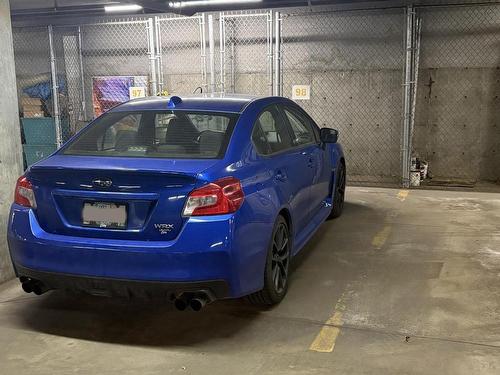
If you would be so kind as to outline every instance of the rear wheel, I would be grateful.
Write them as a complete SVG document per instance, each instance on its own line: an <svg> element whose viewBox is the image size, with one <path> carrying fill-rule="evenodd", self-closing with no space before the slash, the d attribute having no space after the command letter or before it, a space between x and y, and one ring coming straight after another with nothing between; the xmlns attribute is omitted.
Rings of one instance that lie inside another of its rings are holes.
<svg viewBox="0 0 500 375"><path fill-rule="evenodd" d="M269 247L266 262L264 276L264 288L258 292L247 297L251 303L259 305L274 305L278 303L283 299L287 292L288 286L288 280L290 260L290 246L291 244L288 226L285 219L280 215L277 219L274 227L270 246Z"/></svg>
<svg viewBox="0 0 500 375"><path fill-rule="evenodd" d="M346 178L346 167L341 163L337 173L336 185L334 186L334 190L332 199L332 203L333 207L331 212L328 219L338 218L337 217L341 216L343 210L345 194Z"/></svg>

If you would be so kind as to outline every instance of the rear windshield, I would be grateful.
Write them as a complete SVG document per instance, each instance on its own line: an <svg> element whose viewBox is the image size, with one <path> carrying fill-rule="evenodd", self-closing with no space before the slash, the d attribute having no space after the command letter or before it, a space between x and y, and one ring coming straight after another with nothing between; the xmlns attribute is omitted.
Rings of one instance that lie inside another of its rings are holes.
<svg viewBox="0 0 500 375"><path fill-rule="evenodd" d="M172 111L135 111L133 112L114 112L106 114L100 117L63 150L63 154L68 155L144 157L173 158L198 158L202 159L221 158L224 154L235 123L237 119L237 115L225 113L207 112Z"/></svg>

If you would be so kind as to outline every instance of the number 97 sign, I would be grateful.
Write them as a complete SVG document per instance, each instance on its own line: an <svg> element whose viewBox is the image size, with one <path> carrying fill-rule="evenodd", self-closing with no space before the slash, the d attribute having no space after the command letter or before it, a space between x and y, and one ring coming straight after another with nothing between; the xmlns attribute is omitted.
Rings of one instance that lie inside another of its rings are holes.
<svg viewBox="0 0 500 375"><path fill-rule="evenodd" d="M293 85L292 88L292 99L295 100L310 100L310 85Z"/></svg>

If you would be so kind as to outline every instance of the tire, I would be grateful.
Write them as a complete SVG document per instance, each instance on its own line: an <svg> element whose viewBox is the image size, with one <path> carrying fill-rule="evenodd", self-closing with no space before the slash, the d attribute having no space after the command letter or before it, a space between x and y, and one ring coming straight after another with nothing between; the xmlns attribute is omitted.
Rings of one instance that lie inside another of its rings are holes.
<svg viewBox="0 0 500 375"><path fill-rule="evenodd" d="M270 246L269 244L264 273L264 286L262 290L252 294L247 297L248 301L254 305L269 306L275 305L282 301L288 290L288 280L289 278L291 245L289 228L285 219L280 215L277 219L274 226Z"/></svg>
<svg viewBox="0 0 500 375"><path fill-rule="evenodd" d="M328 218L328 219L332 219L340 217L342 213L344 205L345 194L346 178L346 169L344 164L340 164L337 174L336 182L334 188L332 200L332 210Z"/></svg>

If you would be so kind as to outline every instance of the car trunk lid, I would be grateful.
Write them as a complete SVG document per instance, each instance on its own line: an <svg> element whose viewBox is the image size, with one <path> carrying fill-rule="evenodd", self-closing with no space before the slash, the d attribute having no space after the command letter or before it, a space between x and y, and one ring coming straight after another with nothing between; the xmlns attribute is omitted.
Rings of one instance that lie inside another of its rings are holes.
<svg viewBox="0 0 500 375"><path fill-rule="evenodd" d="M187 196L195 187L204 183L198 176L204 170L215 164L218 160L192 160L148 159L65 156L56 155L33 166L28 173L28 177L32 184L37 202L35 213L42 228L47 232L64 235L88 237L136 240L172 240L178 235L186 219L181 215Z"/></svg>

